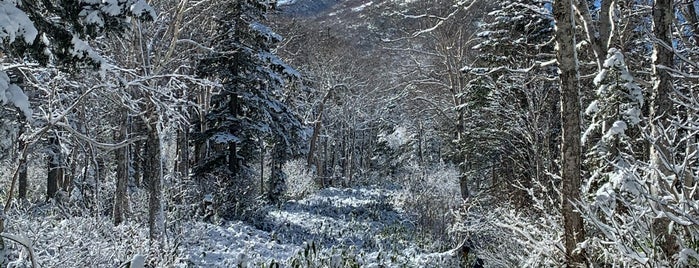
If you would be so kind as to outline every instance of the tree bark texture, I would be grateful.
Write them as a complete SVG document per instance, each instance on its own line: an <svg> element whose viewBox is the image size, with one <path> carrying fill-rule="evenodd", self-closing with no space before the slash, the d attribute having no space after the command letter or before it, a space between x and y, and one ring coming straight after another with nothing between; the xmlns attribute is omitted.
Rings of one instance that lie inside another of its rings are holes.
<svg viewBox="0 0 699 268"><path fill-rule="evenodd" d="M148 223L149 227L149 235L151 240L159 239L163 230L161 225L163 218L161 207L161 174L162 167L159 136L155 125L152 125L149 131L145 147L145 162L143 176L148 185L149 199Z"/></svg>
<svg viewBox="0 0 699 268"><path fill-rule="evenodd" d="M58 190L59 184L62 180L63 174L63 168L62 163L61 150L58 136L54 133L51 133L48 139L49 145L48 167L47 186L47 195L46 200L54 198Z"/></svg>
<svg viewBox="0 0 699 268"><path fill-rule="evenodd" d="M583 251L575 251L578 243L583 242L585 235L581 215L575 211L574 202L580 201L581 171L581 148L580 139L581 131L580 106L577 55L575 48L576 43L574 26L573 5L572 0L555 0L553 8L553 12L556 25L557 58L559 67L560 79L561 105L562 140L561 148L562 152L561 175L562 212L564 227L564 241L568 267L585 266L585 257Z"/></svg>
<svg viewBox="0 0 699 268"><path fill-rule="evenodd" d="M123 222L128 205L127 186L129 175L128 166L129 168L129 159L128 161L129 149L127 146L115 150L116 170L116 187L113 208L113 220L115 225L118 225ZM120 129L115 134L115 140L120 141L126 139L128 136L128 116L124 113L121 118L122 122Z"/></svg>

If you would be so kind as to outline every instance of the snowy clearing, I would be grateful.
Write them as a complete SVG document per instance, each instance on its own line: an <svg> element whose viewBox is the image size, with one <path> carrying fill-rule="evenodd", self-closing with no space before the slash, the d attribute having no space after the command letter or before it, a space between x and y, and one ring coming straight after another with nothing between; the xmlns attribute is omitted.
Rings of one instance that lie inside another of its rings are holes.
<svg viewBox="0 0 699 268"><path fill-rule="evenodd" d="M244 267L258 267L264 264L279 263L287 265L299 264L304 267L309 264L332 267L343 267L354 264L364 267L413 267L439 263L450 266L458 264L458 259L449 253L429 253L414 238L415 231L412 222L392 204L394 192L383 189L346 189L328 188L299 201L288 201L279 208L270 209L260 229L238 222L219 225L198 222L188 224L188 231L181 247L184 249L178 261L178 267L232 267L240 264Z"/></svg>
<svg viewBox="0 0 699 268"><path fill-rule="evenodd" d="M260 221L255 226L242 222L209 223L198 221L171 222L172 230L163 244L148 242L148 226L138 224L124 224L117 226L101 218L63 216L71 209L70 205L45 204L33 207L21 212L30 215L19 220L6 222L8 231L27 241L33 249L33 254L40 267L115 267L128 262L145 257L146 267L268 267L274 263L287 267L458 267L458 258L451 252L431 252L429 239L422 238L412 221L396 204L398 190L374 189L349 189L327 188L303 199L288 201L278 207L268 207ZM18 243L6 242L20 255L12 257L11 267L31 267L29 252ZM20 212L12 209L11 214Z"/></svg>

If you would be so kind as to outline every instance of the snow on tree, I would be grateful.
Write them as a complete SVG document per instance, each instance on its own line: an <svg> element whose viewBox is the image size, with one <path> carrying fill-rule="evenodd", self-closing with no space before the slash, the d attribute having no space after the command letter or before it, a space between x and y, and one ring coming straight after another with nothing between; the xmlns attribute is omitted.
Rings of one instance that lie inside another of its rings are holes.
<svg viewBox="0 0 699 268"><path fill-rule="evenodd" d="M143 0L131 0L121 1L113 0L103 1L91 0L69 1L43 1L28 0L24 1L0 1L0 38L2 42L3 52L8 56L20 61L36 61L45 65L55 62L66 67L70 66L75 67L91 66L103 70L107 67L105 61L86 41L100 36L106 33L120 33L126 31L132 22L132 18L150 20L154 19L156 15L154 10ZM10 102L20 109L27 118L31 118L31 111L27 102L27 97L19 87L11 83L4 70L0 75L0 95L4 104Z"/></svg>
<svg viewBox="0 0 699 268"><path fill-rule="evenodd" d="M572 1L566 0L555 0L553 7L553 13L556 24L556 31L555 38L557 46L557 59L559 70L561 105L561 121L562 129L561 150L562 154L561 163L561 196L563 225L564 229L563 237L567 263L571 266L586 265L585 250L578 250L578 244L585 240L585 231L582 218L579 212L575 211L574 204L580 201L581 170L581 154L580 137L581 133L580 106L580 100L579 65L576 48L576 44L574 14Z"/></svg>
<svg viewBox="0 0 699 268"><path fill-rule="evenodd" d="M156 17L155 11L143 0L133 0L119 1L115 0L101 1L92 0L68 1L37 1L29 0L19 2L3 1L0 16L0 24L3 31L2 36L11 56L18 58L27 55L43 64L47 64L54 61L58 63L78 67L91 66L97 68L105 68L103 59L85 42L106 34L117 34L125 32L131 26L133 19L151 20ZM21 42L16 41L21 35Z"/></svg>
<svg viewBox="0 0 699 268"><path fill-rule="evenodd" d="M611 189L633 193L637 182L627 181L632 179L623 175L630 166L635 164L636 157L641 151L639 141L642 117L641 112L644 102L642 89L636 84L625 63L623 53L615 48L611 48L603 64L603 68L595 78L594 83L598 87L595 100L587 108L585 113L591 116L591 121L589 126L582 136L582 143L592 145L586 156L586 162L592 174L587 183L587 191L601 198L612 196ZM614 200L599 200L603 202L609 202Z"/></svg>
<svg viewBox="0 0 699 268"><path fill-rule="evenodd" d="M486 158L494 173L492 177L500 179L503 190L509 193L516 192L513 199L517 202L528 202L529 195L520 188L530 188L532 180L546 181L550 178L546 173L556 169L555 158L558 154L558 149L553 145L558 137L553 133L559 133L557 84L552 81L557 71L553 65L554 45L551 41L554 33L552 16L546 1L530 0L511 0L497 3L480 24L480 28L477 34L478 43L472 47L476 52L474 63L461 69L469 75L469 91L464 97L467 101L459 108L464 109L469 117L465 129L467 134L462 145L476 164Z"/></svg>
<svg viewBox="0 0 699 268"><path fill-rule="evenodd" d="M268 9L273 8L265 1L252 1L235 1L228 3L230 10L221 18L215 45L215 52L204 58L199 65L200 75L219 79L222 85L220 92L211 97L212 109L206 118L210 127L202 133L195 133L197 143L210 142L214 149L209 157L195 167L196 174L216 173L227 176L227 185L246 188L252 185L250 165L256 157L256 151L264 149L258 145L260 138L273 145L275 152L273 161L279 161L269 184L274 189L268 189L274 200L284 187L280 169L283 164L289 157L302 151L299 145L305 134L304 129L299 119L284 102L282 90L288 80L298 78L298 73L275 55L273 51L276 43L282 38L262 22ZM229 207L234 209L242 199L234 193L224 191ZM243 188L243 192L251 192Z"/></svg>

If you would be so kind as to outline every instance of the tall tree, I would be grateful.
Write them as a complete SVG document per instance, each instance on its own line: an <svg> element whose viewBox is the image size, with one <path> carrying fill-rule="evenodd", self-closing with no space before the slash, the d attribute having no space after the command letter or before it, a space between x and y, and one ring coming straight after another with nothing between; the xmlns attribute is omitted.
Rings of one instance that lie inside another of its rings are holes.
<svg viewBox="0 0 699 268"><path fill-rule="evenodd" d="M672 26L674 18L674 8L672 0L656 0L653 10L653 32L655 39L653 43L653 86L650 113L650 119L652 143L650 150L650 159L652 171L652 179L657 186L666 186L664 188L669 188L668 184L672 184L669 177L673 173L672 160L675 156L669 151L670 143L665 133L672 128L670 121L672 116L673 106L671 95L673 91L673 84L671 74L667 71L674 67L674 58L672 32ZM665 217L659 217L653 224L653 230L659 241L666 256L672 256L677 253L678 247L669 227L670 220ZM655 194L668 189L652 189ZM663 207L655 207L656 210L662 211Z"/></svg>
<svg viewBox="0 0 699 268"><path fill-rule="evenodd" d="M480 52L475 58L473 65L462 69L472 76L470 83L471 92L467 92L468 100L459 108L472 110L466 113L467 120L465 144L470 146L463 149L470 155L474 168L486 158L492 171L493 185L498 185L501 190L510 193L516 203L526 206L531 196L527 191L537 183L548 184L549 178L546 174L556 172L557 168L554 160L558 155L558 136L560 125L560 119L558 113L558 86L554 81L556 70L554 66L554 45L551 41L554 34L553 20L546 1L536 0L509 0L499 2L493 11L487 13L481 31L477 34L480 43L473 47ZM479 156L488 151L490 155Z"/></svg>
<svg viewBox="0 0 699 268"><path fill-rule="evenodd" d="M625 176L621 175L626 169L635 164L638 154L642 152L639 142L641 133L642 109L644 102L644 98L642 90L635 82L626 65L622 51L614 48L610 49L601 71L593 81L598 87L595 100L589 105L585 112L592 116L591 122L582 138L583 144L587 143L592 145L586 156L585 164L592 173L588 179L589 193L593 194L603 187L610 191L620 189L626 191L636 182L625 181Z"/></svg>
<svg viewBox="0 0 699 268"><path fill-rule="evenodd" d="M553 7L553 12L556 25L557 60L559 67L561 106L562 141L561 148L562 153L561 166L561 175L562 213L564 224L564 241L567 259L567 265L572 267L585 265L584 250L578 250L577 244L584 241L585 236L582 219L579 213L575 211L575 203L580 202L581 186L581 148L580 143L581 129L578 62L576 49L575 24L572 0L555 0Z"/></svg>
<svg viewBox="0 0 699 268"><path fill-rule="evenodd" d="M199 175L210 173L225 174L229 179L223 184L227 187L242 187L242 191L222 190L224 206L228 207L220 212L235 216L239 211L233 211L233 208L240 208L245 197L240 194L254 192L247 188L252 187L250 166L257 155L256 150L259 144L258 137L266 138L269 143L274 143L276 157L287 158L293 154L301 152L300 142L305 132L300 120L284 102L283 88L287 81L298 77L298 73L272 53L276 43L282 38L263 23L267 11L274 7L267 1L245 0L228 2L228 9L219 22L217 38L214 42L214 51L199 63L200 75L221 81L222 87L219 93L211 96L211 109L206 118L209 129L194 135L197 143L210 142L214 144L209 157L195 167L195 172ZM269 184L275 185L275 189L281 189L282 177L271 176L270 180L280 180ZM285 159L275 159L275 161L285 161Z"/></svg>

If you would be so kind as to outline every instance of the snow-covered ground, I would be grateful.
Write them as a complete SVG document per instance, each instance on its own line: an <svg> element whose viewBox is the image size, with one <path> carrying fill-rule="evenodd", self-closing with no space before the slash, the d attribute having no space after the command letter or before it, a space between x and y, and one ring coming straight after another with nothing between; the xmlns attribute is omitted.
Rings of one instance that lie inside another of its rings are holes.
<svg viewBox="0 0 699 268"><path fill-rule="evenodd" d="M295 3L297 1L295 0L281 0L277 1L277 3L278 6L286 5L290 5Z"/></svg>
<svg viewBox="0 0 699 268"><path fill-rule="evenodd" d="M21 244L7 240L9 267L31 267L32 255L39 267L118 267L133 260L145 261L146 267L262 267L307 267L458 267L458 259L452 251L442 252L432 249L433 241L416 228L409 216L399 208L401 191L378 188L363 188L349 189L327 188L298 200L288 201L281 205L264 208L254 224L239 222L210 223L199 221L177 220L178 214L174 211L168 214L168 235L158 242L149 241L148 226L136 218L146 216L134 211L134 218L116 227L105 213L98 217L75 211L70 202L58 204L50 203L8 210L5 233L17 237L32 249L31 253ZM146 198L137 192L132 195L132 201L137 204ZM68 216L78 214L86 216Z"/></svg>
<svg viewBox="0 0 699 268"><path fill-rule="evenodd" d="M177 263L181 267L256 267L278 263L283 266L318 267L344 267L358 265L362 267L420 267L436 265L443 267L458 266L458 260L451 252L439 253L426 252L423 244L416 241L416 231L410 220L392 203L394 192L382 189L346 189L328 188L301 200L288 202L277 208L270 209L259 229L240 222L217 225L199 222L188 223L188 229L193 231L184 234L185 238L181 246L183 250Z"/></svg>

